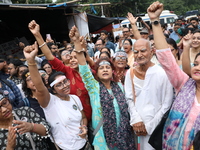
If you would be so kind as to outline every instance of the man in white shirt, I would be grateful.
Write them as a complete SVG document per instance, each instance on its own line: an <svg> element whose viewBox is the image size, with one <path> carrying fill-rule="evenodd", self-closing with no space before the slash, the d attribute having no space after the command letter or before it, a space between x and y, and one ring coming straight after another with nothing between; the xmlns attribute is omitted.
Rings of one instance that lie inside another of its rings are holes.
<svg viewBox="0 0 200 150"><path fill-rule="evenodd" d="M107 47L105 45L105 41L101 39L98 39L95 44L95 47L97 51L95 52L94 56L94 60L100 59L99 58L100 50L105 47ZM111 49L110 48L111 56L112 58L114 54L114 51Z"/></svg>
<svg viewBox="0 0 200 150"><path fill-rule="evenodd" d="M156 65L150 61L152 57L153 53L149 41L145 39L138 39L134 45L134 56L137 66L128 70L126 74L125 83L125 92L129 111L131 119L130 120L130 125L132 126L135 133L140 138L140 142L141 150L154 150L148 142L150 136L160 121L165 112L170 108L172 102L173 96L173 88L169 81L165 72L161 66Z"/></svg>
<svg viewBox="0 0 200 150"><path fill-rule="evenodd" d="M124 41L124 39L125 39L130 38L132 40L133 46L136 40L131 38L130 35L131 35L130 29L128 27L124 27L122 31L123 35L124 36L119 38L123 38L123 40L121 42L122 43L120 46L120 41L118 44L117 42L117 45L115 49L115 52L123 50L121 51L124 51L123 46L122 46Z"/></svg>

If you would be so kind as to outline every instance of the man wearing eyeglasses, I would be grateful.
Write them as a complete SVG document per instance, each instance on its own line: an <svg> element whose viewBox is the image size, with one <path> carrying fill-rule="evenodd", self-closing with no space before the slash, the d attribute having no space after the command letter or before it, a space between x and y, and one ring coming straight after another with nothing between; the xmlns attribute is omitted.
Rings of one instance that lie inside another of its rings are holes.
<svg viewBox="0 0 200 150"><path fill-rule="evenodd" d="M131 38L130 36L132 35L129 28L128 27L124 27L122 31L123 35L121 36L120 37L119 43L118 43L116 47L115 52L123 50L121 51L124 51L124 49L122 45L123 45L125 39L131 39L133 44L133 46L136 40Z"/></svg>
<svg viewBox="0 0 200 150"><path fill-rule="evenodd" d="M97 60L99 58L100 50L105 47L107 47L105 45L105 41L102 39L100 38L96 41L95 46L96 51L94 55L94 60ZM114 55L114 51L111 49L110 48L111 54L112 57Z"/></svg>

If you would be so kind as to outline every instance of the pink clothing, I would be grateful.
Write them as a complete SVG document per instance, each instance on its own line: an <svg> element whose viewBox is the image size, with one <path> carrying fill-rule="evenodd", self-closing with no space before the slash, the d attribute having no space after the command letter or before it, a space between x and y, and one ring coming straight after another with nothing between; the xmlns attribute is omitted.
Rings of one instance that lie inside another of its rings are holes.
<svg viewBox="0 0 200 150"><path fill-rule="evenodd" d="M171 83L175 89L177 94L185 83L188 81L189 77L188 75L181 70L177 64L175 59L171 52L172 51L168 48L169 49L158 50L157 49L156 54L162 66L166 72ZM200 105L197 100L196 96L195 95L195 99L191 109L189 113L188 120L187 120L185 129L184 133L183 146L185 150L189 148L185 145L187 145L188 141L190 135L189 134L192 129L197 118L200 112ZM173 73L172 71L173 69Z"/></svg>
<svg viewBox="0 0 200 150"><path fill-rule="evenodd" d="M172 85L175 89L176 93L177 94L185 83L186 83L189 78L189 76L181 70L176 62L176 60L173 55L170 49L171 48L166 48L168 49L158 50L156 52L156 56L157 56L159 61L166 73ZM173 72L170 71L173 70Z"/></svg>
<svg viewBox="0 0 200 150"><path fill-rule="evenodd" d="M196 120L200 112L200 104L199 104L197 99L195 95L195 100L192 106L190 113L188 117L189 118L187 123L184 135L184 143L183 145L184 149L187 149L185 146L187 142L189 134L192 129L194 125L194 123Z"/></svg>

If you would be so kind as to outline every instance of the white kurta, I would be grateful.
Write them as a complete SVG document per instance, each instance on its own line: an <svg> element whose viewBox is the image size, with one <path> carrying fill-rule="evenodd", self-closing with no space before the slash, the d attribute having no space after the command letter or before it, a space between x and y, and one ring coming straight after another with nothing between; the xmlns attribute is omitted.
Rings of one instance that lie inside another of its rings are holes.
<svg viewBox="0 0 200 150"><path fill-rule="evenodd" d="M148 68L147 72L146 73L145 80L141 81L141 80L134 76L134 85L136 97L136 101L134 104L132 89L132 84L130 76L130 68L126 74L125 83L125 93L129 109L130 117L131 115L130 124L132 125L139 122L143 122L145 125L146 130L148 134L147 136L140 136L141 150L149 150L153 149L148 143L149 138L152 133L164 114L170 107L172 103L173 97L173 88L164 70L160 66L156 65L153 66Z"/></svg>

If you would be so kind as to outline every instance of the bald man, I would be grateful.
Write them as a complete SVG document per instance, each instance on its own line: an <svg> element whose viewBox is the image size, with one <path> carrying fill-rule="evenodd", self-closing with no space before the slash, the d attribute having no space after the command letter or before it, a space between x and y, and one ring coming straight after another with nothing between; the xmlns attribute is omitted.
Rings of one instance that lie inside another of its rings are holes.
<svg viewBox="0 0 200 150"><path fill-rule="evenodd" d="M141 150L154 150L148 142L149 138L153 131L160 121L165 112L170 108L172 102L173 96L173 90L172 86L169 81L165 72L162 67L151 62L151 60L153 53L149 41L145 39L138 39L134 45L134 57L137 64L134 68L130 68L126 74L125 83L125 90L127 102L129 109L130 117L131 115L130 123L136 135L140 137L141 146Z"/></svg>

